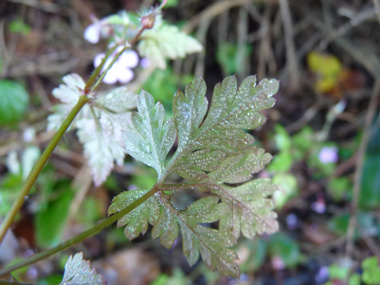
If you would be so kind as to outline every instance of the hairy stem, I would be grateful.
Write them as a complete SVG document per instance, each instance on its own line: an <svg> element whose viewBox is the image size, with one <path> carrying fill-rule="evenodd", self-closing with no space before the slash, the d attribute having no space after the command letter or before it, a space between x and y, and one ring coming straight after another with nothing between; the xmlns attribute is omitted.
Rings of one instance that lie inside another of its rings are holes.
<svg viewBox="0 0 380 285"><path fill-rule="evenodd" d="M91 91L92 92L97 89L97 88L100 84L104 78L107 73L113 65L121 55L124 52L129 48L127 47L125 47L117 53L113 58L111 62L108 66L107 68L100 76L96 81L94 85L92 86Z"/></svg>
<svg viewBox="0 0 380 285"><path fill-rule="evenodd" d="M84 88L85 94L88 94L90 91L96 79L101 73L102 70L107 60L113 53L116 49L117 49L118 45L115 45L107 51L101 62L96 68L86 83L85 87ZM112 63L108 69L112 66L113 62Z"/></svg>
<svg viewBox="0 0 380 285"><path fill-rule="evenodd" d="M21 262L8 267L6 267L0 270L0 276L6 274L15 270L26 266L46 258L60 251L68 248L96 234L105 228L109 226L115 222L123 216L127 214L143 203L157 192L159 191L159 187L155 187L121 211L105 219L86 231L76 236L65 242L64 242L53 248L39 253L31 257L26 259Z"/></svg>
<svg viewBox="0 0 380 285"><path fill-rule="evenodd" d="M64 134L80 110L90 99L86 95L81 95L77 103L71 111L58 130L37 162L35 166L27 178L20 193L18 195L10 210L4 220L0 226L0 245L7 231L12 224L17 214L21 208L23 204L25 199L32 187L38 176L42 170L55 148L58 144Z"/></svg>

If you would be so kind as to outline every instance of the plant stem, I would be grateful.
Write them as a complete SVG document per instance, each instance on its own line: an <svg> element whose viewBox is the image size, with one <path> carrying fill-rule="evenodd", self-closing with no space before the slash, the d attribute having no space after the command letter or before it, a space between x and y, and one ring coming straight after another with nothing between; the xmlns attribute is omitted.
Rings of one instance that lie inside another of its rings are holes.
<svg viewBox="0 0 380 285"><path fill-rule="evenodd" d="M91 79L91 84L86 84L85 88L86 92L92 92L96 90L100 84L110 68L111 68L116 61L121 55L123 53L132 46L136 44L144 30L147 28L143 27L142 27L131 41L129 45L130 46L126 46L116 54L112 60L112 62L108 65L107 69L103 72L97 80L96 79L97 76L93 76L88 80L90 81ZM107 53L101 64L97 67L98 72L100 73L105 63L105 58L110 56L116 49L118 45L114 47L113 46L112 53Z"/></svg>
<svg viewBox="0 0 380 285"><path fill-rule="evenodd" d="M116 49L117 49L118 45L115 45L107 51L101 62L96 68L86 83L85 87L84 88L85 94L88 94L90 91L96 79L101 72L107 60L113 53ZM108 66L110 67L109 68L113 65L112 64Z"/></svg>
<svg viewBox="0 0 380 285"><path fill-rule="evenodd" d="M6 267L0 270L0 276L11 272L15 270L36 262L46 258L60 251L70 247L96 234L105 228L109 226L115 222L123 216L127 214L136 208L160 190L158 187L154 187L147 193L119 212L105 219L86 231L76 236L65 242L64 242L53 248L39 253L31 257L26 259L21 262L8 267Z"/></svg>
<svg viewBox="0 0 380 285"><path fill-rule="evenodd" d="M81 95L77 103L71 111L58 130L37 162L35 166L27 178L20 193L18 195L10 210L4 220L0 226L0 245L8 229L12 224L17 214L21 208L23 204L26 197L31 189L33 185L55 148L70 125L80 110L90 99L86 95Z"/></svg>
<svg viewBox="0 0 380 285"><path fill-rule="evenodd" d="M85 85L84 90L84 95L81 95L77 103L71 111L58 130L37 162L35 166L27 178L22 189L4 220L0 226L0 245L7 231L10 227L23 204L25 199L50 156L72 122L81 109L90 99L86 96L90 91L94 91L98 86L106 73L117 59L127 48L123 48L113 59L105 71L101 75L97 82L96 79L101 72L107 60L117 48L120 45L116 45L109 49L106 54L101 63L94 71ZM143 26L132 40L129 46L133 45L137 42L145 28ZM84 236L85 239L87 236ZM82 234L88 233L86 232Z"/></svg>
<svg viewBox="0 0 380 285"><path fill-rule="evenodd" d="M92 86L91 91L92 92L97 89L97 88L102 81L105 76L109 70L120 56L122 53L128 49L128 47L125 47L117 53L113 58L111 62L108 66L108 67L100 76L97 80L96 83Z"/></svg>

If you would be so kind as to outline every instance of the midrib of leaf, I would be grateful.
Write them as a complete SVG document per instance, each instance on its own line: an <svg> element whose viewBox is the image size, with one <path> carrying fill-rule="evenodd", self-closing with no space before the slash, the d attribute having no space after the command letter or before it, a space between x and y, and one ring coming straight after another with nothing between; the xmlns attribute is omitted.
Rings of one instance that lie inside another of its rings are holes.
<svg viewBox="0 0 380 285"><path fill-rule="evenodd" d="M201 188L207 187L209 191L208 192L218 196L222 198L226 198L233 202L237 203L241 208L245 210L250 212L256 219L261 221L265 224L270 227L272 225L265 219L256 214L253 210L246 206L244 202L236 199L236 198L230 195L231 194L218 184L201 181L202 182L194 183L190 183L192 182L170 185L161 185L163 186L163 190L172 191L183 189L197 189L203 192L206 192ZM217 189L221 192L223 192L223 196L221 195L216 194L211 191ZM232 207L232 210L235 210L235 207Z"/></svg>
<svg viewBox="0 0 380 285"><path fill-rule="evenodd" d="M262 218L258 215L252 210L248 207L246 206L244 202L240 201L233 197L227 192L229 191L224 191L224 189L217 184L211 184L214 189L216 188L222 192L223 192L224 197L228 198L229 200L238 204L242 209L246 209L248 211L257 219L261 221L267 225L270 226L270 224L266 221L267 220ZM235 207L232 207L233 209L234 211ZM221 198L221 195L217 195L220 196ZM211 190L210 192L212 192Z"/></svg>
<svg viewBox="0 0 380 285"><path fill-rule="evenodd" d="M228 111L224 110L224 115L227 115L227 119L225 116L220 116L218 120L212 125L206 128L203 124L207 122L207 117L203 120L200 127L198 125L197 129L196 134L192 140L188 142L187 146L181 149L182 150L177 149L177 150L172 157L162 176L165 178L170 172L171 168L176 162L180 158L185 155L196 146L200 144L197 140L204 134L209 131L213 131L217 132L219 131L215 130L219 126L230 118L237 115L241 111L238 105L228 115ZM252 112L258 113L258 111L254 110ZM201 143L201 148L205 147ZM237 96L236 95L233 101L235 101ZM232 102L229 106L233 105ZM212 102L211 104L210 106L212 106ZM249 147L249 145L246 146Z"/></svg>
<svg viewBox="0 0 380 285"><path fill-rule="evenodd" d="M149 124L149 129L150 135L149 139L150 141L150 145L153 146L155 159L159 162L160 168L160 170L158 174L158 178L159 182L163 174L164 166L159 158L158 150L155 148L160 146L158 144L157 147L154 141L153 129L153 125L151 124ZM152 118L150 113L149 110L146 110L147 113L150 121L152 121ZM163 127L165 126L165 122L163 122ZM160 135L162 135L161 132Z"/></svg>

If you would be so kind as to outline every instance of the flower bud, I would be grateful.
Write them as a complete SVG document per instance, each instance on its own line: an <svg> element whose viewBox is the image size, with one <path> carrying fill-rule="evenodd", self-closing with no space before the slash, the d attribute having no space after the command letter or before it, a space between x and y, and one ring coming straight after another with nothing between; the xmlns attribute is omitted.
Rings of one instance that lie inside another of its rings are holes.
<svg viewBox="0 0 380 285"><path fill-rule="evenodd" d="M154 25L155 20L155 16L151 14L150 14L143 16L141 19L142 26L146 29L151 29Z"/></svg>

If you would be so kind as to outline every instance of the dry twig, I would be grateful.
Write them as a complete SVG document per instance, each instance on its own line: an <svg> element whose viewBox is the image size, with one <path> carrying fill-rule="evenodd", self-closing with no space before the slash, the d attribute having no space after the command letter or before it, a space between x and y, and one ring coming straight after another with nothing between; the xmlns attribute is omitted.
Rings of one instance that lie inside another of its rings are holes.
<svg viewBox="0 0 380 285"><path fill-rule="evenodd" d="M297 61L296 52L293 36L293 28L290 10L288 0L279 0L281 14L284 26L285 45L286 47L287 62L286 63L289 74L290 79L289 84L291 90L294 91L298 90L300 83L300 77L298 65Z"/></svg>

